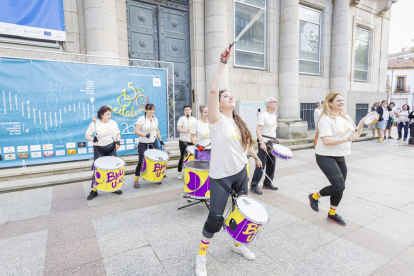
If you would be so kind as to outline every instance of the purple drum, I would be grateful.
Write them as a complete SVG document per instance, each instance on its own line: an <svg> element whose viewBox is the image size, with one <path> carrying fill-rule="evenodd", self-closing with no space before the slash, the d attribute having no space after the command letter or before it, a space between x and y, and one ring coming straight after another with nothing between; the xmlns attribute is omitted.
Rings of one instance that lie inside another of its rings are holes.
<svg viewBox="0 0 414 276"><path fill-rule="evenodd" d="M203 151L199 151L196 147L195 152L195 160L208 161L210 161L211 157L211 149L204 149Z"/></svg>
<svg viewBox="0 0 414 276"><path fill-rule="evenodd" d="M268 212L266 208L261 202L256 199L252 197L246 196L239 196L236 200L233 206L233 210L226 218L223 226L225 230L230 237L237 242L247 244L253 243L263 228L264 225L269 221L269 217Z"/></svg>
<svg viewBox="0 0 414 276"><path fill-rule="evenodd" d="M282 145L278 144L273 144L270 146L270 150L273 156L286 160L292 159L293 155L292 151L288 148Z"/></svg>

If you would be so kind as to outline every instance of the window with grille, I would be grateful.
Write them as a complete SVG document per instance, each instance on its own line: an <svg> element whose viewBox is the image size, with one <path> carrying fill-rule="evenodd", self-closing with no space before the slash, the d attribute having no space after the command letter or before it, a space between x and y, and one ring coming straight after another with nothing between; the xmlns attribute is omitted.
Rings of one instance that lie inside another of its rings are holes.
<svg viewBox="0 0 414 276"><path fill-rule="evenodd" d="M367 104L356 104L356 112L355 123L358 124L361 119L366 116L366 115L369 110L369 105ZM364 129L365 128L368 126L364 125Z"/></svg>
<svg viewBox="0 0 414 276"><path fill-rule="evenodd" d="M300 116L302 120L303 121L307 121L308 125L308 129L311 130L315 129L314 114L315 106L316 108L315 103L301 103L300 110Z"/></svg>

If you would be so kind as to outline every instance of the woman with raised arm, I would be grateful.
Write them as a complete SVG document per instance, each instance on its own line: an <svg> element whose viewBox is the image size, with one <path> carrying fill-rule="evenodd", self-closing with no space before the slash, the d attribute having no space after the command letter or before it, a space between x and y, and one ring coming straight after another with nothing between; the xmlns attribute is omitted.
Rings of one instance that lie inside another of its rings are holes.
<svg viewBox="0 0 414 276"><path fill-rule="evenodd" d="M230 57L230 49L225 49L221 54L220 61L210 87L208 110L208 116L211 144L210 177L210 208L208 217L203 228L200 249L196 259L196 275L207 275L206 266L206 254L209 244L215 233L221 230L224 221L223 214L229 195L226 190L232 190L236 193L244 192L246 195L248 192L248 186L246 165L248 161L246 154L248 152L255 160L257 167L262 167L261 161L252 149L253 140L248 128L243 119L234 113L235 103L235 99L230 93L225 90L219 90L222 76L225 67ZM257 257L244 245L235 243L232 248L237 253L243 255L246 259L253 260Z"/></svg>
<svg viewBox="0 0 414 276"><path fill-rule="evenodd" d="M318 142L315 149L316 162L331 184L318 192L309 195L310 206L315 212L319 212L318 201L320 197L329 196L331 205L327 219L332 221L340 225L345 226L346 224L342 217L336 214L336 210L341 200L345 187L345 183L347 175L347 167L345 161L345 156L351 154L351 147L352 141L356 141L360 137L364 123L364 117L356 127L351 117L346 113L344 101L341 94L332 92L327 95L323 105L323 109L317 125L317 130L319 134Z"/></svg>

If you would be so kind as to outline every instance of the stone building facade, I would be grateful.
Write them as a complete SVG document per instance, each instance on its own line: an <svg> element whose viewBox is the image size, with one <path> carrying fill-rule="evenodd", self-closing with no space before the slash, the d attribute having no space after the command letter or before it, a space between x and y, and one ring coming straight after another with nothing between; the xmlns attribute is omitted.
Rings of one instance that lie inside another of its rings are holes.
<svg viewBox="0 0 414 276"><path fill-rule="evenodd" d="M313 104L324 99L330 91L340 92L345 97L347 110L352 117L357 119L362 116L362 108L386 97L388 47L391 5L397 0L139 0L63 0L67 42L45 45L25 42L0 39L0 46L29 48L91 55L169 61L174 62L176 70L176 105L178 110L185 104L193 104L196 111L198 104L207 102L210 84L219 60L220 51L235 39L241 30L259 10L264 10L263 14L247 33L236 43L223 78L222 87L227 89L240 101L259 101L273 95L279 102L278 123L278 136L286 138L305 137L309 128L313 128Z"/></svg>

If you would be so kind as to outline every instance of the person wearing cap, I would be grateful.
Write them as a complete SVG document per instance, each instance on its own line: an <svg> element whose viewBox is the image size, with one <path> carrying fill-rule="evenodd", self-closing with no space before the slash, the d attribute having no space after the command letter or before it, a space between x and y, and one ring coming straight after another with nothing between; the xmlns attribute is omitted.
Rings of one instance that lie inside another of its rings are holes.
<svg viewBox="0 0 414 276"><path fill-rule="evenodd" d="M274 176L276 160L274 156L268 152L267 146L266 142L277 139L276 138L277 118L276 117L277 102L274 97L269 97L264 101L266 108L266 110L260 113L258 117L258 123L256 131L257 136L258 148L258 156L264 167L262 168L257 167L254 172L251 185L251 191L256 194L261 195L263 192L259 188L258 184L261 179L263 174L263 170L266 169L266 176L263 182L263 188L273 190L278 190L278 188L272 184Z"/></svg>

